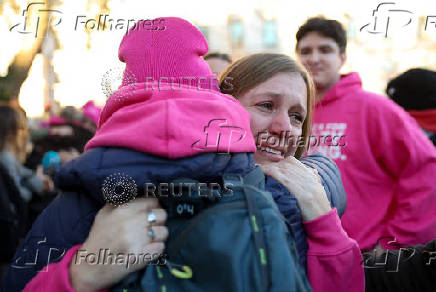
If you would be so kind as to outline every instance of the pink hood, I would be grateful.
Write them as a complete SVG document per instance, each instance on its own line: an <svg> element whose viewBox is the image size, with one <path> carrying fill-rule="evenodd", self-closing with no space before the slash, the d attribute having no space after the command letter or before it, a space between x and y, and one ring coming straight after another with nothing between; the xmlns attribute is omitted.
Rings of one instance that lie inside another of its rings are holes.
<svg viewBox="0 0 436 292"><path fill-rule="evenodd" d="M206 152L234 153L239 152L255 152L256 148L250 128L250 118L248 113L233 97L219 93L216 79L201 56L207 53L208 45L202 33L186 20L174 17L166 17L137 23L122 40L119 49L119 59L126 64L122 86L110 96L101 114L96 134L86 145L85 150L101 146L124 147L168 158L178 158L196 155Z"/></svg>
<svg viewBox="0 0 436 292"><path fill-rule="evenodd" d="M362 86L362 82L360 77L357 72L352 72L348 74L342 75L341 76L340 82L339 82L329 90L321 100L317 102L316 107L322 106L341 98L348 94L351 91L361 90Z"/></svg>
<svg viewBox="0 0 436 292"><path fill-rule="evenodd" d="M101 115L98 129L95 135L86 145L85 150L102 146L124 147L168 158L178 158L196 155L206 152L221 152L225 153L246 152L252 152L256 150L254 140L250 130L250 119L249 114L234 98L215 91L201 91L196 88L183 86L178 90L171 90L169 85L165 87L160 86L160 91L150 89L149 84L140 83L135 90L129 93L129 97L123 100L118 100L113 97L109 99ZM126 90L125 86L118 91Z"/></svg>

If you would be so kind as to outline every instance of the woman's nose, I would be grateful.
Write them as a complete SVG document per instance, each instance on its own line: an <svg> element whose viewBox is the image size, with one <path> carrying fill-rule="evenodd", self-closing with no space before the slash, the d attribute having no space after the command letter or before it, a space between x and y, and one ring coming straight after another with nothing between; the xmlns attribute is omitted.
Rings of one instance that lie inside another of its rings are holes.
<svg viewBox="0 0 436 292"><path fill-rule="evenodd" d="M269 132L276 135L280 136L280 134L288 134L290 133L292 129L289 116L287 112L277 112L272 121L272 123Z"/></svg>

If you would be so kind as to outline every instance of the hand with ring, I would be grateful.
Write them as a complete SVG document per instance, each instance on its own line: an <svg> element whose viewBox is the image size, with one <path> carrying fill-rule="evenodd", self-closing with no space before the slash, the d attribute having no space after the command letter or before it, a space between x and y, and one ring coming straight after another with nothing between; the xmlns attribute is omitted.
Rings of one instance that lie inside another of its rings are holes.
<svg viewBox="0 0 436 292"><path fill-rule="evenodd" d="M125 254L141 255L149 254L155 258L164 251L165 246L165 242L168 236L168 230L165 224L167 217L166 211L159 206L159 201L155 198L137 198L125 204L117 207L107 204L97 213L92 227L86 240L80 249L82 258L83 259L83 255L88 253L99 254L100 250L108 249L111 254ZM72 287L77 291L81 291L98 290L108 288L122 279L128 274L138 270L146 266L147 262L140 261L130 264L127 269L125 265L107 264L90 264L83 260L73 260L70 266L70 275ZM78 257L77 251L75 256Z"/></svg>
<svg viewBox="0 0 436 292"><path fill-rule="evenodd" d="M149 210L147 214L147 220L150 226L148 232L148 234L152 242L154 240L156 236L155 232L152 227L153 224L156 223L157 218L156 217L155 212L154 214L153 210Z"/></svg>

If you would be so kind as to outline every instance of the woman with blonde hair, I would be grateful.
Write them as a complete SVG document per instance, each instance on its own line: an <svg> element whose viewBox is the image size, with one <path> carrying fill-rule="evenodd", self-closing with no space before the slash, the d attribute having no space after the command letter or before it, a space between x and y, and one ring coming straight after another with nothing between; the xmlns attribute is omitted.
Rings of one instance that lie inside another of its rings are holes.
<svg viewBox="0 0 436 292"><path fill-rule="evenodd" d="M256 142L257 151L254 155L255 162L261 166L267 176L266 187L272 194L281 212L291 224L296 238L297 248L303 265L307 264L308 277L314 291L364 291L364 274L361 254L357 243L347 235L343 229L338 214L344 213L345 203L342 197L343 187L337 166L333 161L320 155L314 155L300 160L310 139L315 137L309 137L315 93L311 78L303 67L286 55L266 53L260 53L247 56L230 65L220 76L220 87L222 92L230 94L240 102L250 114L250 127Z"/></svg>
<svg viewBox="0 0 436 292"><path fill-rule="evenodd" d="M14 180L19 190L20 195L25 202L29 202L32 197L32 193L38 193L42 191L43 187L43 182L30 170L22 166L26 158L29 134L29 130L25 113L22 109L15 109L7 105L2 105L0 108L0 163L8 170L9 174Z"/></svg>
<svg viewBox="0 0 436 292"><path fill-rule="evenodd" d="M24 237L27 226L27 204L31 199L33 193L41 191L43 187L42 183L36 175L29 169L25 168L22 164L26 156L26 152L29 133L25 114L23 110L14 108L8 105L0 105L0 212L0 231L3 237L0 247L0 279L1 281L6 271L7 266L11 260L20 240Z"/></svg>

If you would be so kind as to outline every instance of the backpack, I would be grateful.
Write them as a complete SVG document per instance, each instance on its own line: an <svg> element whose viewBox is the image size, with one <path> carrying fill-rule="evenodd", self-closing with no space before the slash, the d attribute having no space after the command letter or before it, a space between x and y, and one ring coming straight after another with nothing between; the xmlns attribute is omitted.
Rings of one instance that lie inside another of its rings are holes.
<svg viewBox="0 0 436 292"><path fill-rule="evenodd" d="M167 225L169 233L163 258L151 263L141 271L130 274L110 290L117 292L150 291L278 291L312 291L304 269L300 264L295 246L292 230L278 209L270 193L265 191L265 177L260 167L256 167L244 176L237 174L224 174L221 178L220 186L225 186L220 189L207 189L206 194L202 193L199 181L188 179L180 179L173 181L174 185L190 186L189 192L184 188L180 195L159 199L168 214Z"/></svg>

